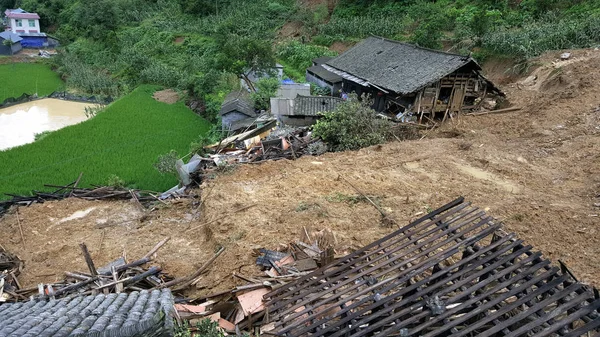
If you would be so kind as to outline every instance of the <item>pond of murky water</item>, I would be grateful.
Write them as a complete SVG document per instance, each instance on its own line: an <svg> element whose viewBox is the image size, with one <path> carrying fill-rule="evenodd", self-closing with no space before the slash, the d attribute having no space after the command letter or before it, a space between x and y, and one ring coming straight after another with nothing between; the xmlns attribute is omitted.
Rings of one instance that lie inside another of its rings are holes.
<svg viewBox="0 0 600 337"><path fill-rule="evenodd" d="M0 109L0 151L13 147L33 142L35 139L35 134L47 131L52 131L60 129L66 126L76 124L87 119L84 108L92 104L52 99L41 99Z"/></svg>

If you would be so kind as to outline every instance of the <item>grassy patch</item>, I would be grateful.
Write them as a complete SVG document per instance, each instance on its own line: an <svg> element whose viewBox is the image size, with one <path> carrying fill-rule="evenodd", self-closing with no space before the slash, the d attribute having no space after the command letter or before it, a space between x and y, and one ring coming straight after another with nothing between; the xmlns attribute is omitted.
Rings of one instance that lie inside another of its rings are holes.
<svg viewBox="0 0 600 337"><path fill-rule="evenodd" d="M63 83L57 74L51 70L48 65L40 63L16 63L12 64L4 64L0 65L0 78L5 79L4 84L0 88L0 102L2 102L7 98L14 97L18 97L25 93L29 94L33 94L37 92L38 96L46 96L62 87Z"/></svg>
<svg viewBox="0 0 600 337"><path fill-rule="evenodd" d="M87 186L91 184L105 185L114 174L128 185L139 188L161 191L169 188L176 184L176 178L170 175L161 175L153 166L159 155L164 154L173 149L183 154L187 153L191 141L209 130L209 123L197 116L181 103L171 105L155 101L151 96L158 87L152 86L141 86L128 95L108 106L105 111L88 121L53 132L40 141L5 151L0 151L0 194L7 193L25 194L34 189L43 189L43 184L66 184L75 180L80 172L84 172L82 183Z"/></svg>

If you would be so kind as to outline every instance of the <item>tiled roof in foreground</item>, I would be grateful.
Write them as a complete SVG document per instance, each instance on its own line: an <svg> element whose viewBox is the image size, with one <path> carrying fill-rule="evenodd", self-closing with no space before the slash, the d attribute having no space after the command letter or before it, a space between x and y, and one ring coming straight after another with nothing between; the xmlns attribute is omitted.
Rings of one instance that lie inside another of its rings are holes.
<svg viewBox="0 0 600 337"><path fill-rule="evenodd" d="M128 293L73 297L56 300L47 300L0 304L0 336L21 336L42 337L75 336L117 336L121 337L130 336L173 336L173 323L170 313L173 307L173 299L169 290L153 290Z"/></svg>
<svg viewBox="0 0 600 337"><path fill-rule="evenodd" d="M567 336L600 336L600 295L595 289L577 281L564 265L557 267L514 235L503 231L499 222L482 211L459 198L383 238L292 282L285 284L265 295L272 335L291 337L303 336L352 337L374 336L427 337L466 337L475 336L492 337Z"/></svg>

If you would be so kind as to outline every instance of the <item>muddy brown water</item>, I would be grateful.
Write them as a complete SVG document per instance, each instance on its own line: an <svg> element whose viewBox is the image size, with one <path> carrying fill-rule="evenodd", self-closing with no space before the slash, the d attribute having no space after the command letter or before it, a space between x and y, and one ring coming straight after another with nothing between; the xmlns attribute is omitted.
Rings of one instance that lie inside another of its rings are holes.
<svg viewBox="0 0 600 337"><path fill-rule="evenodd" d="M90 106L90 103L84 103L60 100L58 99L41 99L0 109L0 151L33 142L35 139L35 134L47 131L54 131L70 125L79 123L87 119L84 108Z"/></svg>

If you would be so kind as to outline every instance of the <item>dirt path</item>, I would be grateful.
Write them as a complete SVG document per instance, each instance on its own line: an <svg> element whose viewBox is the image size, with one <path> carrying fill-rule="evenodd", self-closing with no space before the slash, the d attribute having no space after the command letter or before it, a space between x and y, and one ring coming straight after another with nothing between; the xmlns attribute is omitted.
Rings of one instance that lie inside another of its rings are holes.
<svg viewBox="0 0 600 337"><path fill-rule="evenodd" d="M206 200L200 212L191 201L159 209L146 221L122 222L139 217L139 211L130 203L103 203L74 200L38 205L19 209L26 245L21 246L15 213L0 219L4 232L0 243L26 261L22 282L28 286L55 280L65 270L86 270L77 245L85 240L100 265L119 256L125 250L129 259L141 256L166 235L174 238L159 252L157 263L176 276L186 275L199 265L220 246L227 247L226 251L200 283L199 294L228 289L239 282L232 277L233 271L249 275L260 272L254 265L253 249L263 247L274 249L298 238L305 227L309 230L331 229L335 235L337 253L342 254L368 243L394 230L381 226L378 212L369 204L361 201L344 178L375 199L401 225L461 195L504 222L508 231L513 231L554 262L563 260L580 280L600 287L600 208L593 205L600 203L600 108L600 88L594 84L600 73L600 51L574 51L574 57L586 57L585 61L565 63L556 68L552 63L560 52L552 53L536 61L545 69L538 70L540 84L524 85L527 75L503 87L515 105L525 107L520 112L472 117L461 117L420 141L396 142L357 151L302 158L296 161L269 162L259 165L245 165L210 182L205 188ZM88 212L79 218L61 222L65 218L73 215L78 211ZM103 229L95 228L104 221L111 221L117 224ZM246 206L253 206L237 213L232 212ZM451 134L456 138L442 138Z"/></svg>

